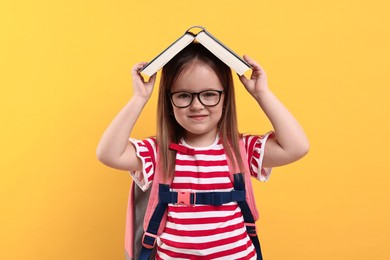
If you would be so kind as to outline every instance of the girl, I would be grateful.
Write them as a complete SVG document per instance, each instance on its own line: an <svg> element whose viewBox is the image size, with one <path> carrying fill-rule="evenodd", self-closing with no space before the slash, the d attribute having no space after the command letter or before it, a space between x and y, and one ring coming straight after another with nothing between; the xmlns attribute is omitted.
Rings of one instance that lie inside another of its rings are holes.
<svg viewBox="0 0 390 260"><path fill-rule="evenodd" d="M237 158L238 167L242 169L244 164L249 164L251 175L264 182L269 178L271 168L291 163L301 158L308 152L309 144L304 132L299 124L269 89L265 72L260 65L246 55L244 58L253 68L250 79L240 75L240 80L248 92L252 95L273 125L274 132L263 136L245 135L238 134L234 89L231 69L200 44L192 43L177 55L163 67L159 89L156 137L143 140L128 139L140 113L150 97L154 88L156 74L145 82L139 71L146 63L137 63L132 70L134 95L115 118L104 133L97 148L98 159L108 166L129 171L140 188L144 190L148 189L153 181L155 169L159 166L165 178L174 177L170 188L174 191L211 192L229 191L233 189L227 159ZM167 223L163 232L157 241L157 259L256 259L256 252L252 243L247 234L241 211L236 202L230 202L220 206L202 205L187 207L169 204ZM239 144L240 140L244 141L247 161L241 159ZM160 165L156 165L155 159L158 154ZM184 151L176 147L185 147ZM179 144L174 147L170 144Z"/></svg>

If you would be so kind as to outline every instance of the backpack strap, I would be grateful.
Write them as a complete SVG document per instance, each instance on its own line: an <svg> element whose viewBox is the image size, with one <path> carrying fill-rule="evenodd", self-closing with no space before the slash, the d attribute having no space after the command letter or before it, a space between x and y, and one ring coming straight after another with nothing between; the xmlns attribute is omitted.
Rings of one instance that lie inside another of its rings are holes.
<svg viewBox="0 0 390 260"><path fill-rule="evenodd" d="M143 227L145 231L144 235L142 239L142 247L140 255L138 260L148 260L152 252L155 247L156 241L158 234L161 234L166 225L167 214L167 210L168 203L160 203L159 198L159 192L168 192L170 189L170 185L173 181L173 177L166 179L162 178L158 152L157 154L157 158L152 158L155 162L155 170L149 198L149 200L145 214ZM153 147L148 147L149 151Z"/></svg>
<svg viewBox="0 0 390 260"><path fill-rule="evenodd" d="M233 156L236 163L234 165L230 160L227 155L227 159L231 175L232 182L234 183L234 190L238 191L242 191L242 190L246 192L246 199L243 201L237 201L243 215L244 221L246 226L247 232L256 250L258 260L262 260L262 254L260 244L258 237L255 223L259 216L256 206L255 201L253 189L251 181L251 175L248 161L248 157L246 151L243 139L240 137L239 144L241 159L243 163L244 167L244 173L239 173L240 171L237 167L237 159Z"/></svg>
<svg viewBox="0 0 390 260"><path fill-rule="evenodd" d="M257 233L256 225L255 223L256 221L252 213L247 200L242 200L244 201L237 201L243 215L244 220L247 232L256 250L257 256L257 260L262 260L262 254L260 244ZM246 190L247 187L246 187L244 179L243 174L239 173L233 175L234 181L234 189L238 191L242 190Z"/></svg>
<svg viewBox="0 0 390 260"><path fill-rule="evenodd" d="M163 203L159 201L155 208L154 212L150 218L147 228L142 239L142 249L139 258L141 260L148 260L151 254L153 249L155 248L157 236L158 236L160 227L164 228L163 221L164 218L164 223L166 223L166 210L169 203ZM166 184L159 184L159 193L164 192L169 192L170 187ZM155 196L159 198L159 195Z"/></svg>
<svg viewBox="0 0 390 260"><path fill-rule="evenodd" d="M244 168L244 178L246 194L246 200L251 211L255 221L257 221L259 217L259 214L256 206L254 193L251 178L252 180L252 174L251 176L248 160L248 158L252 158L247 155L247 154L244 142L242 138L240 138L239 141L239 146L241 158ZM227 155L227 161L231 175L230 177L233 184L235 181L233 177L235 173L238 173L242 171L237 167L238 163L233 153L234 163L235 161L234 165Z"/></svg>
<svg viewBox="0 0 390 260"><path fill-rule="evenodd" d="M126 222L125 241L125 254L126 260L130 260L134 258L134 235L134 191L135 185L134 187L134 182L132 182L129 195L128 202L126 218Z"/></svg>
<svg viewBox="0 0 390 260"><path fill-rule="evenodd" d="M203 205L220 206L227 203L241 201L246 201L245 190L233 190L228 192L198 192L200 193L192 192L177 192L173 191L159 192L159 199L160 203L164 203L169 204L169 203L186 206Z"/></svg>
<svg viewBox="0 0 390 260"><path fill-rule="evenodd" d="M139 260L148 260L152 251L155 246L158 234L161 234L166 225L167 207L169 203L175 203L185 205L190 205L201 204L218 206L229 202L236 201L241 209L248 234L256 250L258 260L262 260L262 255L259 241L257 235L255 222L258 218L258 212L256 208L251 180L251 176L247 159L244 143L241 137L239 142L240 152L244 167L244 173L238 173L241 171L236 167L237 163L233 164L227 156L227 160L232 181L234 184L234 190L230 192L209 192L203 193L181 192L170 192L170 185L173 181L173 177L162 184L159 166L158 155L157 155L155 175L153 181L148 206L145 215L144 226L145 231L142 243L143 247L140 256ZM183 146L172 144L170 148L177 150Z"/></svg>

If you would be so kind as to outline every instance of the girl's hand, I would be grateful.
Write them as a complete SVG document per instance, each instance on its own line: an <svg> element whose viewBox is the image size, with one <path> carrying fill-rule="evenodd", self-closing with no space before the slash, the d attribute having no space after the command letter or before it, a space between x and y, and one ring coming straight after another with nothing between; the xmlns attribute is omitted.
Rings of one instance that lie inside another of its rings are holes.
<svg viewBox="0 0 390 260"><path fill-rule="evenodd" d="M253 67L252 73L250 79L246 78L245 75L239 76L240 81L241 81L247 90L256 100L264 93L268 91L268 84L266 74L263 68L255 61L246 55L244 55L244 59Z"/></svg>
<svg viewBox="0 0 390 260"><path fill-rule="evenodd" d="M133 66L132 71L133 87L133 91L134 91L133 95L136 96L143 98L147 100L149 99L153 91L154 86L156 79L156 73L150 77L148 82L145 82L144 78L142 76L139 71L148 63L146 62L140 62Z"/></svg>

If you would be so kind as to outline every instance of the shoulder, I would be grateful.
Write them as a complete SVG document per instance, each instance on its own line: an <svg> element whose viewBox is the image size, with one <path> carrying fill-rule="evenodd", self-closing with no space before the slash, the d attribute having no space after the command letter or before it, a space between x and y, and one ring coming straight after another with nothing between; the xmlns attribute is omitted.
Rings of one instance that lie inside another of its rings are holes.
<svg viewBox="0 0 390 260"><path fill-rule="evenodd" d="M141 140L133 138L130 138L129 141L138 148L152 149L151 148L156 151L157 145L156 137L148 137L148 138Z"/></svg>
<svg viewBox="0 0 390 260"><path fill-rule="evenodd" d="M252 175L261 181L266 181L269 179L272 169L263 167L264 152L266 141L267 143L268 138L273 138L273 132L268 133L263 135L243 135L242 140L244 141L246 152L248 156L248 162L250 166L250 170Z"/></svg>
<svg viewBox="0 0 390 260"><path fill-rule="evenodd" d="M139 140L132 138L128 139L133 145L135 150L135 154L139 162L139 166L135 171L130 171L130 175L134 178L133 179L141 189L145 191L150 185L153 179L155 170L156 160L156 155L157 151L156 150L157 144L155 136L141 140Z"/></svg>
<svg viewBox="0 0 390 260"><path fill-rule="evenodd" d="M250 149L248 148L253 148L254 145L255 147L256 143L258 143L261 138L262 137L258 135L244 134L241 136L241 140L245 146L246 150Z"/></svg>
<svg viewBox="0 0 390 260"><path fill-rule="evenodd" d="M245 147L246 152L250 157L255 152L264 153L264 149L267 141L269 138L273 138L273 132L269 132L267 133L262 135L258 135L244 134L242 135L241 139Z"/></svg>
<svg viewBox="0 0 390 260"><path fill-rule="evenodd" d="M244 144L248 145L253 144L257 142L264 142L269 138L273 137L273 132L268 132L268 133L260 135L247 134L243 134L241 135L241 139L244 143Z"/></svg>
<svg viewBox="0 0 390 260"><path fill-rule="evenodd" d="M155 137L151 137L141 140L130 138L129 140L133 145L135 149L137 156L141 158L144 157L148 157L155 161L155 159L157 152L157 142Z"/></svg>

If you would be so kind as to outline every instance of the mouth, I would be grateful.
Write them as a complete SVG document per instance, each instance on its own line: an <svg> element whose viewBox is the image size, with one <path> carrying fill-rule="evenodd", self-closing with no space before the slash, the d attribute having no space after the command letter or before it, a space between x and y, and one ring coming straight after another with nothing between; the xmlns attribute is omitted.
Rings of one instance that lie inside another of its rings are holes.
<svg viewBox="0 0 390 260"><path fill-rule="evenodd" d="M189 118L196 120L201 120L207 117L207 115L190 115Z"/></svg>

